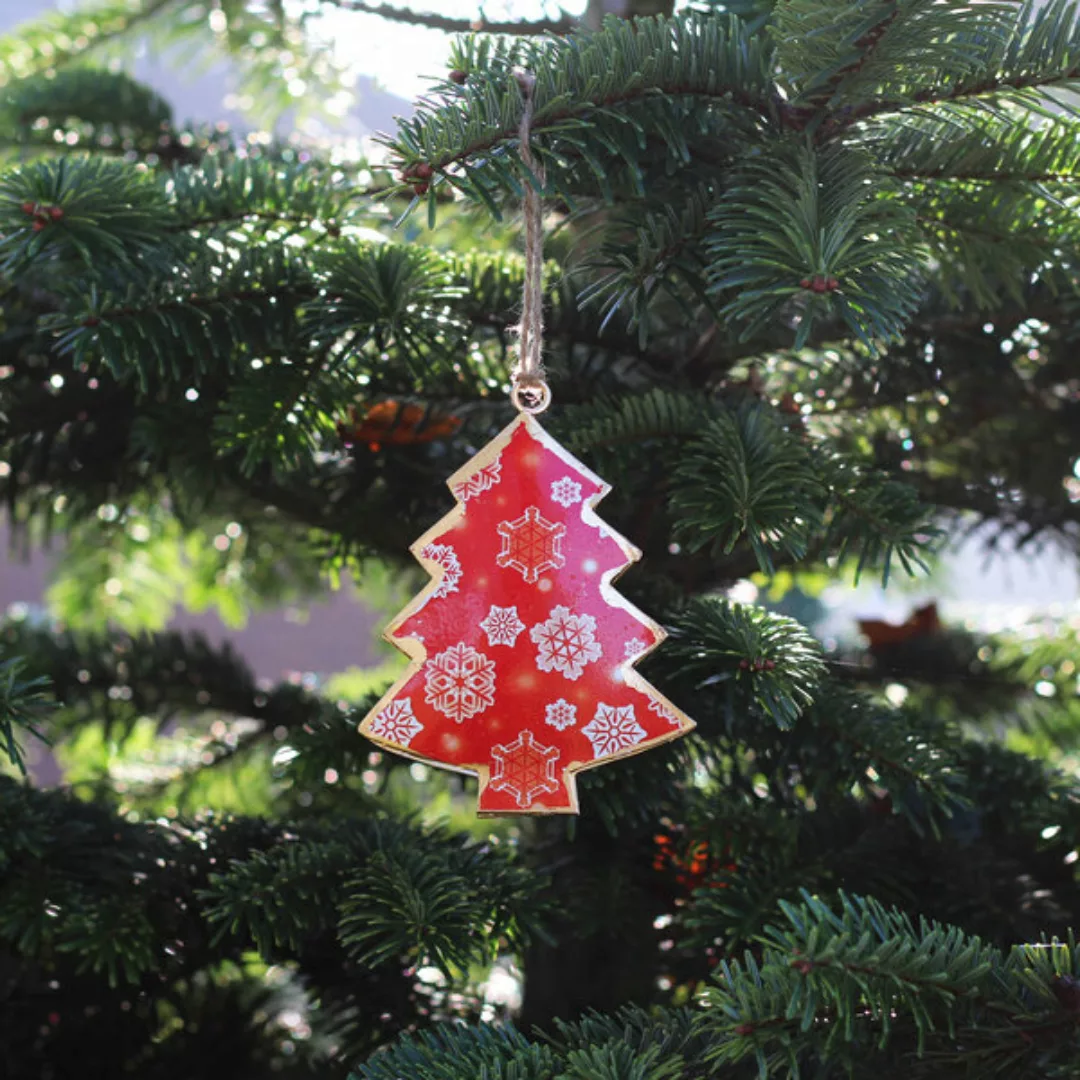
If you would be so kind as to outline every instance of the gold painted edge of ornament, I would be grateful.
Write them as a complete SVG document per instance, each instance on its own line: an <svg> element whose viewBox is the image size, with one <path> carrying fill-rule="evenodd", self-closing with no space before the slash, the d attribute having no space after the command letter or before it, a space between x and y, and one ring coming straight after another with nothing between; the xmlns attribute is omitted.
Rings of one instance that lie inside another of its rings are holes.
<svg viewBox="0 0 1080 1080"><path fill-rule="evenodd" d="M600 581L600 594L606 602L627 612L655 635L653 643L640 653L616 666L625 683L661 704L667 711L663 719L674 718L679 722L671 731L604 757L568 765L562 771L571 800L569 807L476 811L478 817L549 816L580 813L575 775L583 771L639 754L684 735L695 728L697 724L634 669L634 665L658 647L669 636L662 626L620 594L612 583L643 556L640 550L600 518L594 508L613 488L549 434L531 414L522 412L445 481L450 491L495 461L521 425L565 463L599 486L597 493L582 502L581 520L609 535L622 550L627 563L604 573ZM409 550L433 578L388 624L380 636L408 657L411 663L360 722L358 732L380 747L423 764L476 777L479 783L477 801L490 781L490 766L483 763L460 765L435 761L370 731L372 722L427 662L426 644L413 638L395 639L394 632L425 605L440 586L447 569L420 552L455 526L466 514L465 502L454 495L456 505L412 543Z"/></svg>

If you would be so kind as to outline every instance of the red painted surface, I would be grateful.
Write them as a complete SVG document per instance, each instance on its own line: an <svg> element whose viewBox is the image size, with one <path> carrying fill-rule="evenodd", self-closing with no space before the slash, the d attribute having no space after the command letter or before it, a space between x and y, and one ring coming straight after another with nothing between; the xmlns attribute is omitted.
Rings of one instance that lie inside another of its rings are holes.
<svg viewBox="0 0 1080 1080"><path fill-rule="evenodd" d="M561 447L532 418L520 417L449 481L460 505L412 547L434 580L391 626L386 636L414 659L409 670L367 717L361 730L382 745L425 761L479 775L479 811L484 814L576 812L575 772L633 754L687 731L693 725L631 668L660 641L664 632L617 593L610 583L639 553L601 521L592 509L609 487Z"/></svg>

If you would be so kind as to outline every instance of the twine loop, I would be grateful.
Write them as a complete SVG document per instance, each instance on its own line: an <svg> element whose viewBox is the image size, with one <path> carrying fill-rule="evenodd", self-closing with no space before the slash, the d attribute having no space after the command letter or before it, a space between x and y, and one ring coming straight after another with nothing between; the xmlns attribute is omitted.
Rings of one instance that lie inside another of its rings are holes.
<svg viewBox="0 0 1080 1080"><path fill-rule="evenodd" d="M517 328L519 342L518 359L511 375L511 400L519 411L535 414L544 411L550 403L551 395L545 376L542 359L543 315L543 228L541 198L530 178L524 178L523 212L525 239L525 265L521 322ZM545 184L545 170L532 155L531 130L534 108L535 74L518 68L514 73L523 99L523 109L519 126L519 150L523 164L541 186Z"/></svg>

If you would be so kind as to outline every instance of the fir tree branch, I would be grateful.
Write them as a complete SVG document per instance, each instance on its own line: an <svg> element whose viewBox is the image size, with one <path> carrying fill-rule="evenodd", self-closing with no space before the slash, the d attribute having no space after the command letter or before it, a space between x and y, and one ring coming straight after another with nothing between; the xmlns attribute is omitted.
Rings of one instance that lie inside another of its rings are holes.
<svg viewBox="0 0 1080 1080"><path fill-rule="evenodd" d="M533 126L534 134L541 135L548 131L556 132L564 125L590 118L589 114L599 110L616 108L645 100L658 90L670 98L686 97L709 102L735 103L745 108L764 112L767 107L765 101L738 89L727 89L711 93L682 83L674 83L667 85L642 87L624 91L608 93L594 101L580 100L565 108L546 111L538 117ZM429 162L436 171L445 173L453 167L463 165L516 138L517 126L508 125L485 136L434 158Z"/></svg>
<svg viewBox="0 0 1080 1080"><path fill-rule="evenodd" d="M844 109L842 113L824 124L823 129L831 139L877 115L904 112L915 106L936 106L972 102L1002 94L1049 88L1066 88L1080 80L1080 64L1062 72L1052 73L1035 72L1010 76L990 77L978 82L958 85L950 89L928 88L917 92L908 99L877 99Z"/></svg>
<svg viewBox="0 0 1080 1080"><path fill-rule="evenodd" d="M27 772L25 758L16 736L16 728L26 731L44 743L49 741L40 727L54 705L47 693L49 686L48 680L42 677L27 678L23 675L27 664L20 656L12 659L0 659L0 748L7 756L9 761L25 776Z"/></svg>
<svg viewBox="0 0 1080 1080"><path fill-rule="evenodd" d="M612 20L595 34L548 40L525 51L498 47L475 57L494 78L506 77L506 86L484 79L449 88L439 96L423 101L416 117L401 124L396 138L387 141L396 159L409 167L422 163L480 197L468 169L489 184L516 188L531 180L506 170L521 170L508 156L488 152L516 141L521 98L508 74L512 65L524 63L538 71L533 129L552 182L565 163L547 153L547 133L555 140L565 132L567 149L576 152L576 134L584 118L612 128L607 148L629 157L638 151L627 142L618 111L631 105L685 97L729 108L733 105L767 117L779 105L770 82L766 51L737 20L718 20L690 14L674 19L642 19L633 24ZM697 64L694 57L706 39L714 51L710 64ZM658 127L661 138L680 139L676 125ZM652 63L640 67L632 57L652 54ZM467 166L463 176L455 170Z"/></svg>

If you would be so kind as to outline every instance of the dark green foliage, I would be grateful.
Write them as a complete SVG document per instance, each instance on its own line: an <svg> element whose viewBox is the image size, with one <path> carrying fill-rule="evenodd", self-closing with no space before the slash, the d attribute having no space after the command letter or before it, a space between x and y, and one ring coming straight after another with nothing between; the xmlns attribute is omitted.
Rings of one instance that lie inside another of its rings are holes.
<svg viewBox="0 0 1080 1080"><path fill-rule="evenodd" d="M931 1061L943 1052L954 1054L972 1076L1012 1076L1036 1066L1049 1076L1070 1076L1078 1046L1076 1025L1054 988L1060 981L1075 980L1080 959L1075 940L1050 940L1017 947L1005 955L953 927L923 921L916 926L909 917L869 900L840 896L839 912L804 893L803 904L780 904L787 925L767 927L760 956L722 964L718 983L705 994L707 1009L700 1022L713 1041L705 1059L716 1065L754 1058L762 1076L782 1065L796 1076L809 1053L825 1058L857 1060L851 1047L875 1057L875 1051L888 1051L893 1033L915 1030L917 1051L905 1063L913 1075L933 1075ZM892 1059L905 1057L892 1047ZM821 1022L829 1014L840 1022Z"/></svg>
<svg viewBox="0 0 1080 1080"><path fill-rule="evenodd" d="M503 852L470 848L469 844L374 815L337 828L300 823L293 826L229 819L129 824L107 808L78 803L57 793L34 793L7 781L0 782L4 827L0 843L0 944L15 979L34 979L39 964L59 977L58 985L22 1007L31 1011L4 1028L3 1047L24 1053L50 1010L67 1010L84 974L100 975L103 996L97 1002L111 1014L126 993L142 997L151 986L196 978L208 963L239 962L247 949L261 948L265 956L292 962L310 988L325 995L328 1008L344 990L351 1002L372 1001L391 1028L405 1018L387 1006L401 993L403 962L453 963L488 950L501 933L516 933L507 922L511 909L520 920L539 881L514 866ZM468 874L469 889L450 910L425 909L421 937L409 923L357 922L353 912L378 903L377 881L388 860L406 860L423 881L448 865ZM471 935L467 952L445 953L445 941L460 941L461 925L489 924L492 940ZM82 1022L73 1017L69 1026L50 1033L49 1039L67 1039ZM51 1059L48 1038L41 1051Z"/></svg>
<svg viewBox="0 0 1080 1080"><path fill-rule="evenodd" d="M0 188L0 224L4 228L2 268L7 272L25 273L31 259L74 258L85 271L103 259L109 264L129 264L133 258L145 255L157 239L166 204L162 190L149 174L140 173L123 164L95 158L79 159L62 158L52 162L39 162L4 174ZM42 207L43 216L34 215L34 207ZM61 216L53 218L53 208L58 208Z"/></svg>
<svg viewBox="0 0 1080 1080"><path fill-rule="evenodd" d="M985 945L952 926L912 919L873 901L841 895L834 907L804 893L802 904L782 903L783 921L765 929L759 954L721 964L698 1017L680 1010L651 1015L628 1009L610 1019L589 1016L576 1024L561 1024L551 1043L530 1044L511 1030L445 1030L417 1041L405 1040L359 1069L357 1080L379 1080L406 1075L440 1080L469 1074L494 1077L654 1080L670 1077L820 1075L810 1054L840 1063L841 1075L870 1063L882 1076L934 1076L936 1061L956 1061L955 1076L1073 1076L1077 1041L1073 989L1080 971L1080 952L1074 940L1046 940L1006 952ZM896 1050L896 1042L920 1031L918 1056Z"/></svg>
<svg viewBox="0 0 1080 1080"><path fill-rule="evenodd" d="M407 1036L386 1052L377 1055L360 1069L358 1076L362 1080L395 1080L403 1074L421 1080L451 1080L465 1073L486 1080L544 1080L551 1075L555 1057L547 1047L531 1046L523 1036L512 1029L462 1028L446 1027L414 1037Z"/></svg>
<svg viewBox="0 0 1080 1080"><path fill-rule="evenodd" d="M713 418L682 454L673 478L672 508L679 521L678 535L693 553L711 544L716 552L730 553L740 540L748 541L762 571L774 570L770 550L777 547L792 561L800 561L807 553L807 539L819 523L820 490L805 447L793 436L785 433L769 411L759 408L745 408Z"/></svg>
<svg viewBox="0 0 1080 1080"><path fill-rule="evenodd" d="M8 758L25 776L25 759L16 735L26 731L40 739L45 738L38 726L50 710L50 702L46 691L49 682L44 677L26 678L24 674L26 663L22 658L0 660L0 744Z"/></svg>
<svg viewBox="0 0 1080 1080"><path fill-rule="evenodd" d="M731 603L700 600L691 604L680 616L668 654L674 678L683 679L698 693L712 698L723 683L731 683L726 704L727 714L753 712L756 719L774 723L783 728L790 728L814 698L814 692L824 670L820 647L814 638L795 620L754 608Z"/></svg>
<svg viewBox="0 0 1080 1080"><path fill-rule="evenodd" d="M822 153L811 146L782 147L780 152L753 158L733 177L711 213L713 230L709 237L711 286L723 301L719 315L746 325L746 337L760 330L772 320L798 311L796 348L810 340L817 321L837 318L872 351L877 340L897 339L915 311L920 290L915 271L920 253L913 211L885 188L869 157L838 146ZM814 282L825 283L826 291L812 292Z"/></svg>

